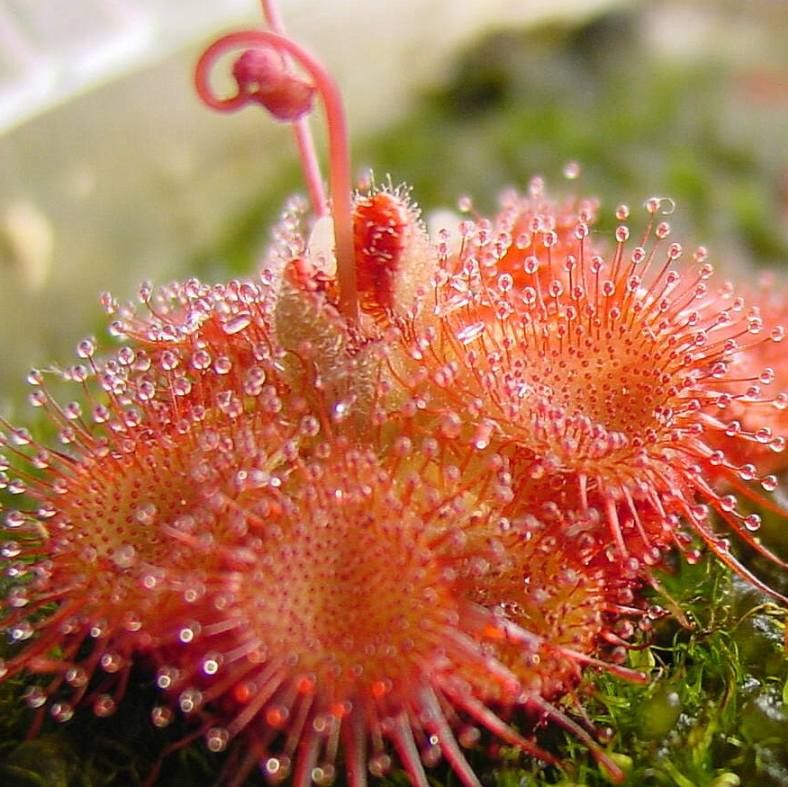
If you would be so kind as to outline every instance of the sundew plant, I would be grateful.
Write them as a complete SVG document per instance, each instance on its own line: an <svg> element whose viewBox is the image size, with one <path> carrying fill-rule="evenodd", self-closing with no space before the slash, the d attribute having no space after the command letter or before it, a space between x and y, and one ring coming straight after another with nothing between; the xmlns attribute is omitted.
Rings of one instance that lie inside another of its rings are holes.
<svg viewBox="0 0 788 787"><path fill-rule="evenodd" d="M30 371L29 404L41 412L38 429L2 420L4 605L0 623L6 635L0 672L8 713L4 773L23 784L413 784L696 784L787 783L784 641L787 592L784 538L761 536L785 528L784 470L788 404L786 297L778 272L759 283L721 273L713 251L677 239L674 198L646 193L611 205L582 187L581 166L572 162L554 182L538 173L500 193L493 210L480 210L468 195L435 215L422 212L416 186L366 175L355 179L341 89L317 58L288 35L274 2L262 2L264 25L225 34L206 47L195 68L195 91L209 109L230 114L250 108L293 127L304 191L285 202L257 268L214 283L195 278L141 285L135 303L105 292L100 299L115 346L86 337L68 365ZM321 113L328 141L324 176L309 125Z"/></svg>

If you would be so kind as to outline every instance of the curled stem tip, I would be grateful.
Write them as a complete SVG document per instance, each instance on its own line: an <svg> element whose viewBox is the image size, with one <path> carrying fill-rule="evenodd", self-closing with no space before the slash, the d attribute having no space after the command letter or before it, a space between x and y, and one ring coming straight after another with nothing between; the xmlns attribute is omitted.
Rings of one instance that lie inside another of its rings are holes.
<svg viewBox="0 0 788 787"><path fill-rule="evenodd" d="M213 109L220 111L235 111L250 103L262 104L278 118L290 121L302 117L312 105L304 90L306 83L279 70L270 54L290 56L311 76L313 85L308 87L317 91L322 98L328 130L329 150L329 189L334 227L339 291L339 309L350 324L358 322L358 305L352 219L352 192L346 119L338 88L332 78L315 58L287 37L267 31L245 30L227 34L211 44L198 59L195 74L195 86L200 99ZM239 85L237 94L222 98L215 94L210 83L211 70L221 56L233 49L245 50L236 61L233 72ZM260 85L260 79L272 75L279 81L276 85ZM267 100L266 94L273 95L273 106Z"/></svg>
<svg viewBox="0 0 788 787"><path fill-rule="evenodd" d="M313 211L318 218L325 215L327 211L326 200L319 163L308 117L304 116L294 121L294 134L305 181L307 186ZM261 5L263 15L271 31L282 36L287 36L284 23L275 0L262 0Z"/></svg>

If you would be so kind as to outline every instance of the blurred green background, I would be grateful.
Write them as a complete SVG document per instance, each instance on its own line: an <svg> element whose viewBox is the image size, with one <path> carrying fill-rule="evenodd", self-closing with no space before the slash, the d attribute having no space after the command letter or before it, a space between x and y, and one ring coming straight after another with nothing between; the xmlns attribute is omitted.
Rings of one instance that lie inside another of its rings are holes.
<svg viewBox="0 0 788 787"><path fill-rule="evenodd" d="M788 256L788 1L673 0L657 3L611 2L591 14L574 10L516 26L497 17L475 33L456 37L457 45L385 112L392 83L354 58L352 45L336 63L340 79L348 79L355 166L409 185L425 212L455 206L460 195L471 195L481 213L493 211L502 187L523 187L538 173L558 192L576 190L602 197L601 233L609 231L617 203L629 203L636 224L640 204L654 193L675 199L674 236L688 246L704 243L718 269L748 281L762 268L784 269ZM27 420L22 379L28 366L70 361L72 346L85 334L106 332L95 294L102 288L128 299L141 278L161 281L189 273L216 280L254 271L286 196L302 188L286 130L261 131L270 121L253 112L218 119L197 107L189 86L193 47L156 65L95 89L0 136L0 305L5 313L0 328L0 410L18 422ZM671 593L690 610L695 627L687 630L670 619L657 624L653 648L631 654L632 665L653 668L657 679L648 687L632 687L602 676L584 688L592 724L610 730L610 747L630 775L629 784L695 786L788 785L788 673L783 646L785 612L705 560L696 566L679 566L664 579ZM184 731L151 731L146 721L153 695L143 675L117 718L102 723L83 713L76 721L19 746L27 722L16 685L4 686L0 700L0 770L3 785L139 785L165 745ZM473 762L489 785L606 784L605 779L580 745L549 730L546 741L569 758L564 772L505 756L501 762L474 751ZM171 755L163 766L162 785L211 784L222 762L197 746ZM318 52L325 44L307 22L311 5L302 2L292 20ZM785 520L767 516L765 531L777 548L786 551ZM74 157L70 141L86 127L97 141ZM384 50L402 66L420 57L418 47ZM437 13L416 23L437 39L445 23ZM570 160L582 164L582 177L569 185L561 173ZM755 569L786 591L786 578L755 560ZM451 785L455 777L437 769L436 782ZM440 14L463 8L435 1ZM356 33L371 23L359 10ZM142 118L131 134L128 112ZM395 32L373 25L373 37Z"/></svg>

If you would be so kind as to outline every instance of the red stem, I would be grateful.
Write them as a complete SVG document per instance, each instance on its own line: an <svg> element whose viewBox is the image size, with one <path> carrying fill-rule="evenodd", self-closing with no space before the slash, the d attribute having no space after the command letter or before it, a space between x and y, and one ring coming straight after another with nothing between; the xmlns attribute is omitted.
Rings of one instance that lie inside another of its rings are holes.
<svg viewBox="0 0 788 787"><path fill-rule="evenodd" d="M346 122L338 88L333 80L317 60L290 39L265 31L245 30L229 34L217 40L207 48L198 61L195 74L195 84L198 95L211 108L221 111L232 111L241 108L249 99L240 93L223 99L216 96L210 87L209 76L211 69L218 58L230 49L237 48L271 47L290 56L308 72L323 100L328 130L329 152L329 192L331 197L334 228L339 292L339 310L352 325L358 323L358 305L352 222L352 191Z"/></svg>
<svg viewBox="0 0 788 787"><path fill-rule="evenodd" d="M325 215L327 211L326 201L319 164L309 123L308 117L304 116L294 122L295 137L304 176L314 213L319 217ZM278 35L285 36L286 32L282 18L274 0L262 0L262 8L263 14L272 31Z"/></svg>

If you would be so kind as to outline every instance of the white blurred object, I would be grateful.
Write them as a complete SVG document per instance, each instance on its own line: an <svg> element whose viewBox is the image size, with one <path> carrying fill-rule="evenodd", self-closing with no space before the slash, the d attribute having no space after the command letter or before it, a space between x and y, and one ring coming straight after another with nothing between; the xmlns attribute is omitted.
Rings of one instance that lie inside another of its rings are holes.
<svg viewBox="0 0 788 787"><path fill-rule="evenodd" d="M0 0L0 132L23 121L36 113L67 100L75 94L100 81L106 81L130 69L170 53L193 38L233 19L252 16L257 5L256 0L222 0L218 2L196 2L192 0Z"/></svg>
<svg viewBox="0 0 788 787"><path fill-rule="evenodd" d="M105 82L168 55L217 28L259 16L260 0L0 0L0 133L98 83ZM430 73L434 79L447 52L490 27L556 19L581 19L613 4L614 0L532 0L516 2L506 0L398 0L368 0L360 13L357 0L333 0L319 3L314 0L282 0L282 13L306 30L335 31L334 48L346 58L362 59L376 77L395 73L404 87ZM403 68L402 53L419 55ZM316 29L309 20L319 21ZM358 71L368 76L367 68Z"/></svg>

